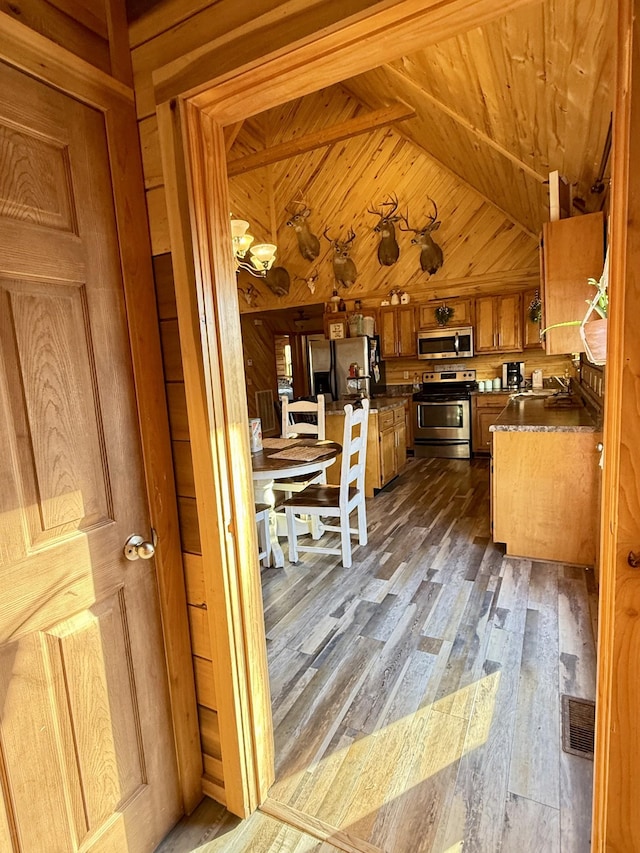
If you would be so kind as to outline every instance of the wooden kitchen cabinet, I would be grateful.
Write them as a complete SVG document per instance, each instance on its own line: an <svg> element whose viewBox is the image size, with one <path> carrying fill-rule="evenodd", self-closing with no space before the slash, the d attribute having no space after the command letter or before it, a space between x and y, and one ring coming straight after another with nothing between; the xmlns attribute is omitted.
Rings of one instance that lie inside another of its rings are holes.
<svg viewBox="0 0 640 853"><path fill-rule="evenodd" d="M500 352L508 353L522 351L522 293L516 293L503 295L480 297L475 299L475 335L474 350L476 354Z"/></svg>
<svg viewBox="0 0 640 853"><path fill-rule="evenodd" d="M600 432L577 432L499 431L493 433L492 470L491 480L493 541L506 543L506 555L584 565L594 565L598 538L598 524L599 452L596 447L603 437Z"/></svg>
<svg viewBox="0 0 640 853"><path fill-rule="evenodd" d="M454 309L454 314L448 324L452 327L467 326L473 325L474 321L474 299L455 298L449 299L431 300L418 306L419 318L418 320L420 329L432 329L443 328L437 321L435 317L435 309L445 304Z"/></svg>
<svg viewBox="0 0 640 853"><path fill-rule="evenodd" d="M523 310L523 318L522 322L523 332L523 350L534 349L541 350L544 346L544 342L541 340L540 331L542 327L540 320L536 323L532 322L529 317L529 308L536 295L540 297L541 290L537 287L533 287L523 292L522 306Z"/></svg>
<svg viewBox="0 0 640 853"><path fill-rule="evenodd" d="M604 220L601 212L567 218L544 224L541 251L541 264L543 284L543 327L574 320L582 320L587 310L587 301L591 300L595 293L594 287L588 283L588 277L599 279L602 273L604 254ZM545 335L545 350L547 354L560 354L585 351L578 325L548 329Z"/></svg>
<svg viewBox="0 0 640 853"><path fill-rule="evenodd" d="M385 359L397 357L415 357L417 353L415 318L414 306L410 305L382 307L379 312L381 351L381 358Z"/></svg>
<svg viewBox="0 0 640 853"><path fill-rule="evenodd" d="M373 488L381 488L389 482L402 471L406 463L406 433L404 404L400 403L398 407L378 413L377 417L378 421L377 425L380 449L379 458L379 471L371 476L381 484ZM370 461L367 457L367 473L370 467ZM371 462L376 463L372 458ZM375 463L371 467L375 467Z"/></svg>
<svg viewBox="0 0 640 853"><path fill-rule="evenodd" d="M472 449L474 454L491 452L491 442L493 433L489 432L489 427L494 424L509 401L510 393L506 392L481 394L481 393L472 395Z"/></svg>
<svg viewBox="0 0 640 853"><path fill-rule="evenodd" d="M379 412L370 412L368 428L367 451L365 478L365 493L367 497L374 497L374 491L383 487L402 471L406 463L406 441L405 408L403 399L399 397L397 405ZM327 439L341 443L344 426L344 414L327 414L325 422L325 435ZM327 483L339 484L341 457L327 469ZM375 406L375 399L371 404Z"/></svg>

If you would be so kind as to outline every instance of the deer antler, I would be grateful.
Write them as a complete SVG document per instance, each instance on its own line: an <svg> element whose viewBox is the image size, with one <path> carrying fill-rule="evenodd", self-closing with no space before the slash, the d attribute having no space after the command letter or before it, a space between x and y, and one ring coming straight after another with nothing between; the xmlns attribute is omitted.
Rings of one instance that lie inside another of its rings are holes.
<svg viewBox="0 0 640 853"><path fill-rule="evenodd" d="M355 238L356 237L356 233L354 232L352 228L350 228L348 236L346 241L344 241L348 244L351 244Z"/></svg>
<svg viewBox="0 0 640 853"><path fill-rule="evenodd" d="M400 214L400 221L405 223L407 227L405 228L402 227L402 224L399 225L399 229L406 232L410 231L417 234L417 230L412 228L409 223L408 218L408 208L406 214Z"/></svg>
<svg viewBox="0 0 640 853"><path fill-rule="evenodd" d="M336 241L332 240L328 235L328 226L323 232L323 237L329 241L332 244Z"/></svg>
<svg viewBox="0 0 640 853"><path fill-rule="evenodd" d="M433 206L434 210L434 212L433 216L429 216L430 220L433 224L437 219L438 213L437 206L434 200L429 197L427 197Z"/></svg>

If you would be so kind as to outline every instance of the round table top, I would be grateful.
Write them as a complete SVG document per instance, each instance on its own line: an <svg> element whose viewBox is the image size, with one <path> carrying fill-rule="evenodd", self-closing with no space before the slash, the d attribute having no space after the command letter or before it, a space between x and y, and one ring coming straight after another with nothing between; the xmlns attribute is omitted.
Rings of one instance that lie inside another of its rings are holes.
<svg viewBox="0 0 640 853"><path fill-rule="evenodd" d="M274 458L274 454L282 452L285 448L281 447L264 447L262 451L251 454L253 479L279 479L319 471L329 466L342 451L342 447L339 443L327 440L312 439L291 439L288 450L295 451L295 448L304 447L321 448L324 452L317 458L309 461L290 459Z"/></svg>

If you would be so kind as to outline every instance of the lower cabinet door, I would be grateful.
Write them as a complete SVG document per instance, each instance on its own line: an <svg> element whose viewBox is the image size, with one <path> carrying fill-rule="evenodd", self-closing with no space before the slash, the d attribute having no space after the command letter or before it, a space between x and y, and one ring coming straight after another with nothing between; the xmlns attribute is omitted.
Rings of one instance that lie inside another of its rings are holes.
<svg viewBox="0 0 640 853"><path fill-rule="evenodd" d="M388 482L396 475L396 460L395 431L392 427L380 433L380 461L381 487Z"/></svg>

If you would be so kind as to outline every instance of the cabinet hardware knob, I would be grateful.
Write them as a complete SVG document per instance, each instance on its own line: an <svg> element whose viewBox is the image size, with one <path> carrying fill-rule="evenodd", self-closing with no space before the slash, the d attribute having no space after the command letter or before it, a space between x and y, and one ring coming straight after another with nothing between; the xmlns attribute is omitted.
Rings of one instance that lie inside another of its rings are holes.
<svg viewBox="0 0 640 853"><path fill-rule="evenodd" d="M640 554L636 554L634 551L630 551L627 558L627 562L631 568L640 568Z"/></svg>
<svg viewBox="0 0 640 853"><path fill-rule="evenodd" d="M595 447L596 451L600 453L604 450L604 445L602 442L598 442Z"/></svg>

